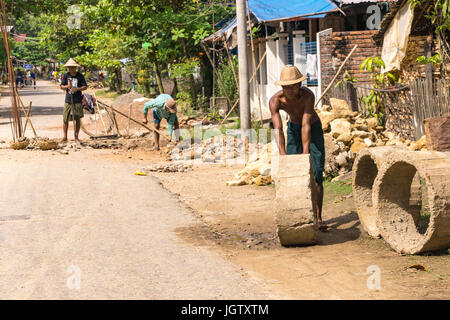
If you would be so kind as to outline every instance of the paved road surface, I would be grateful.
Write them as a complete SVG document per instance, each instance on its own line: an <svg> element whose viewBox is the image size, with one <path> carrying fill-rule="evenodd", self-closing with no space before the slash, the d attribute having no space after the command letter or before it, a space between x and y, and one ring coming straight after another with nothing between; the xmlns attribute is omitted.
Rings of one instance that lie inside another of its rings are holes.
<svg viewBox="0 0 450 320"><path fill-rule="evenodd" d="M32 100L31 120L37 132L38 136L53 138L62 138L62 117L64 101L64 91L60 90L58 86L53 82L47 81L37 81L37 88L27 87L19 90L19 94L23 102L27 107ZM7 140L11 140L12 138L10 119L10 110L11 106L8 88L4 87L0 101L0 139ZM26 131L26 136L30 138L35 136L29 126ZM80 134L80 139L86 139L87 137L82 131ZM69 135L69 139L73 138L72 130L70 127ZM25 124L25 117L23 117L23 124Z"/></svg>
<svg viewBox="0 0 450 320"><path fill-rule="evenodd" d="M197 222L193 214L152 178L132 175L136 167L132 163L110 162L93 157L87 151L72 153L68 156L39 152L0 150L0 257L0 298L47 299L83 299L90 298L107 299L111 298L174 299L253 299L276 298L259 280L253 279L223 257L205 248L188 246L175 236L173 229ZM79 278L80 290L76 289ZM80 278L75 276L80 270Z"/></svg>
<svg viewBox="0 0 450 320"><path fill-rule="evenodd" d="M111 299L260 299L281 297L268 289L265 284L247 274L220 255L203 247L194 247L184 243L175 235L174 230L198 222L190 211L176 200L174 196L162 188L157 181L150 177L133 176L137 166L131 162L108 161L94 155L95 150L85 150L65 155L49 152L0 150L0 299ZM58 137L60 133L47 128L61 124L63 95L54 85L47 82L40 82L38 91L28 90L21 91L24 102L33 99L33 121L41 136ZM0 109L0 138L10 139L10 128L4 117L9 98L2 97Z"/></svg>

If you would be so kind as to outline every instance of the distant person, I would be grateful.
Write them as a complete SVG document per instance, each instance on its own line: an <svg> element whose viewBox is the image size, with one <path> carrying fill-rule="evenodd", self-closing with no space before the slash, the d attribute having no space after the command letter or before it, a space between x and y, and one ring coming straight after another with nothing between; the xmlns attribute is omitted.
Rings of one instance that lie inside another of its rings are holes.
<svg viewBox="0 0 450 320"><path fill-rule="evenodd" d="M19 68L16 72L16 87L18 87L23 88L24 84L24 76L25 76L22 70L20 69ZM20 83L20 87L19 85Z"/></svg>
<svg viewBox="0 0 450 320"><path fill-rule="evenodd" d="M5 72L2 72L1 77L2 83L3 85L7 85L8 84L8 80L7 76Z"/></svg>
<svg viewBox="0 0 450 320"><path fill-rule="evenodd" d="M81 119L84 115L83 113L82 96L82 91L87 90L87 84L83 75L77 71L77 67L80 67L71 57L64 66L69 70L63 77L60 87L61 89L66 90L65 102L63 114L63 125L64 137L62 142L67 142L67 137L69 121L73 120L75 123L74 132L75 142L80 144L79 133L81 126Z"/></svg>
<svg viewBox="0 0 450 320"><path fill-rule="evenodd" d="M36 74L34 70L30 72L31 79L33 83L34 87L35 90L36 88Z"/></svg>
<svg viewBox="0 0 450 320"><path fill-rule="evenodd" d="M147 116L149 108L153 108L153 115L155 127L158 131L160 128L160 123L163 118L167 119L168 125L169 142L171 142L173 130L175 129L176 141L178 141L179 130L179 124L177 116L177 106L176 102L170 95L166 94L162 94L154 99L145 103L143 111L144 115L144 119L143 123L147 125L148 121ZM156 150L160 150L159 141L159 134L156 132L154 132L155 142L155 146Z"/></svg>

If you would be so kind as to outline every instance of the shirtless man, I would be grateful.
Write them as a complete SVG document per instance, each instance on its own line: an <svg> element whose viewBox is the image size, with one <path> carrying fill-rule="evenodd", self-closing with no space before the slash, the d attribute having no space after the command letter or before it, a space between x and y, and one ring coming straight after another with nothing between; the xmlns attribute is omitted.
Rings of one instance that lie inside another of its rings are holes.
<svg viewBox="0 0 450 320"><path fill-rule="evenodd" d="M311 158L315 181L315 186L317 191L316 214L318 224L318 228L322 231L328 229L327 225L323 223L322 218L323 188L323 175L325 155L323 133L320 119L314 109L314 104L315 98L313 92L307 88L302 87L300 83L308 77L302 75L298 68L292 65L288 65L283 68L279 81L274 84L282 86L282 90L273 95L269 103L275 135L280 155L293 154L310 154ZM282 122L279 110L285 111L289 116L289 120L287 124L287 146L285 141Z"/></svg>

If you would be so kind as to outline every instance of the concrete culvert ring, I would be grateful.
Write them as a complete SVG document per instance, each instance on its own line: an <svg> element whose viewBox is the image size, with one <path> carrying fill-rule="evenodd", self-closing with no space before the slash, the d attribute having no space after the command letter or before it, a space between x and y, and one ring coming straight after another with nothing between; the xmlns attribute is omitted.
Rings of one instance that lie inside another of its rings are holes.
<svg viewBox="0 0 450 320"><path fill-rule="evenodd" d="M402 253L415 254L420 252L444 249L450 247L450 161L444 154L435 152L402 152L396 154L394 158L384 163L379 169L379 173L374 184L374 201L377 219L377 225L382 236L395 251ZM412 195L415 189L412 185L421 186L420 180L422 180L422 188L426 187L426 194L423 194L428 203L426 211L420 209L421 207ZM422 216L427 216L428 222L426 227L420 226Z"/></svg>
<svg viewBox="0 0 450 320"><path fill-rule="evenodd" d="M373 205L373 185L378 173L378 168L388 156L393 154L398 148L392 147L377 147L379 148L364 149L360 151L354 163L352 171L353 171L352 187L353 193L353 197L360 222L364 230L371 236L376 238L380 238L380 232L377 226L377 219L374 206Z"/></svg>

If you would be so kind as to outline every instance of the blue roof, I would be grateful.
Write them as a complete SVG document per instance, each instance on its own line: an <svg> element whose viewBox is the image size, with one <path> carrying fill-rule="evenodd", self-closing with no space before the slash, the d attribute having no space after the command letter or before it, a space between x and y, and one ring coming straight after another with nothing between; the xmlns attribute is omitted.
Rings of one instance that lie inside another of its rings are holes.
<svg viewBox="0 0 450 320"><path fill-rule="evenodd" d="M248 0L250 12L257 18L259 22L263 22L278 21L302 18L323 18L328 13L337 10L337 6L329 0ZM209 41L215 39L233 31L238 20L235 17L228 25L203 40L204 41Z"/></svg>
<svg viewBox="0 0 450 320"><path fill-rule="evenodd" d="M264 22L269 21L286 20L291 18L295 18L308 15L322 13L333 11L338 7L335 4L328 0L248 0L250 10L258 20ZM318 17L316 14L314 17Z"/></svg>

